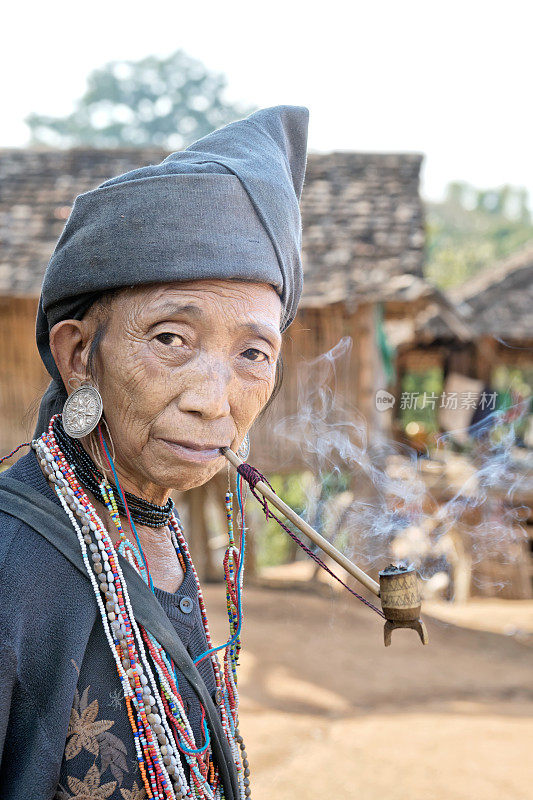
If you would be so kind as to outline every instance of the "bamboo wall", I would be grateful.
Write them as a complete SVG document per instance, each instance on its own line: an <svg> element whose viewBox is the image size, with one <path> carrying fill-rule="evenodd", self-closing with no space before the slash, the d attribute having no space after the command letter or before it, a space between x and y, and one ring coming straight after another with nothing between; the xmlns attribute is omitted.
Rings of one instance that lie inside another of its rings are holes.
<svg viewBox="0 0 533 800"><path fill-rule="evenodd" d="M35 322L38 300L33 298L0 297L0 455L4 455L22 442L31 440L37 415L39 401L49 381L49 377L39 357L35 341Z"/></svg>
<svg viewBox="0 0 533 800"><path fill-rule="evenodd" d="M251 435L252 447L250 460L263 471L289 471L309 466L309 461L289 442L277 430L283 431L287 424L282 421L292 419L295 425L298 421L299 399L298 373L301 368L334 348L343 337L352 337L351 351L337 363L335 387L340 403L351 408L354 414L362 415L374 431L388 425L388 417L376 411L375 402L375 390L384 387L384 379L381 373L381 362L376 343L374 304L363 304L354 310L347 309L343 302L322 308L304 308L300 310L295 321L284 335L282 354L284 366L284 378L282 388L272 405L254 425ZM319 381L320 365L313 368Z"/></svg>

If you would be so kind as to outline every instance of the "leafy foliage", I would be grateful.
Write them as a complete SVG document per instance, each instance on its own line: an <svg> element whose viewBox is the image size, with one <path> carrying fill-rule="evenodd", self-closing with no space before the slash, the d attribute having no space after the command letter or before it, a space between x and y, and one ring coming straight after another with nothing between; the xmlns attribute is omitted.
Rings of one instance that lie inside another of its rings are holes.
<svg viewBox="0 0 533 800"><path fill-rule="evenodd" d="M336 470L316 475L309 471L300 471L288 473L269 475L269 479L277 494L287 502L295 512L301 516L323 535L331 539L327 524L332 502L349 488L351 477L349 473ZM266 522L262 512L256 513L260 506L253 506L253 528L257 546L256 555L259 568L274 566L295 561L297 553L302 552L284 530L272 518ZM312 543L294 527L296 533L309 546L313 547ZM335 545L340 546L338 540Z"/></svg>
<svg viewBox="0 0 533 800"><path fill-rule="evenodd" d="M256 533L257 549L256 555L259 568L267 566L275 566L293 561L296 554L296 549L287 533L280 528L277 522L272 519L266 522L260 510L254 520L253 529ZM299 473L279 474L269 475L269 479L275 491L300 515L304 516L307 503L308 492L314 477L309 473Z"/></svg>
<svg viewBox="0 0 533 800"><path fill-rule="evenodd" d="M181 49L166 58L148 57L138 61L113 61L89 74L87 89L70 114L64 117L54 117L32 113L25 119L31 131L32 143L59 146L83 146L102 147L129 146L160 146L176 150L182 148L219 127L251 113L254 109L235 106L225 101L223 95L226 85L226 77L208 71L202 63L190 57Z"/></svg>
<svg viewBox="0 0 533 800"><path fill-rule="evenodd" d="M533 226L527 204L527 193L524 189L507 186L492 190L478 190L465 183L456 182L448 185L446 200L441 203L427 202L426 210L427 257L425 275L431 282L443 289L448 289L461 284L473 275L512 253L533 238Z"/></svg>

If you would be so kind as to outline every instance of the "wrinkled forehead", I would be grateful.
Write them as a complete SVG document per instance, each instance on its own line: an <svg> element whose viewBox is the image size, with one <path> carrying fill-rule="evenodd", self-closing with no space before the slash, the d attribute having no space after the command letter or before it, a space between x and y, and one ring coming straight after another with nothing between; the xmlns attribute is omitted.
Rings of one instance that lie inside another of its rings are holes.
<svg viewBox="0 0 533 800"><path fill-rule="evenodd" d="M133 317L139 322L180 315L199 322L215 318L222 327L226 318L243 322L256 322L270 326L275 332L279 333L282 313L281 299L275 289L269 284L235 280L199 280L129 287L115 294L112 301L113 317Z"/></svg>

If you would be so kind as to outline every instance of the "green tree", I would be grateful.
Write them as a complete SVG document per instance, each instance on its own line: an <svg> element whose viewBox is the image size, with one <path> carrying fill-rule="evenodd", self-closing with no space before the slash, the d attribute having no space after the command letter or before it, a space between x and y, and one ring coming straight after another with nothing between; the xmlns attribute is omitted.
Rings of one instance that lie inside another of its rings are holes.
<svg viewBox="0 0 533 800"><path fill-rule="evenodd" d="M54 117L32 113L25 119L31 131L31 143L58 146L76 146L83 145L96 147L137 146L162 146L176 151L223 125L247 115L256 109L231 105L222 98L227 82L223 75L209 72L203 64L187 55L182 49L165 58L150 56L138 61L113 61L89 74L86 92L76 103L73 112L64 117Z"/></svg>
<svg viewBox="0 0 533 800"><path fill-rule="evenodd" d="M461 181L448 184L445 201L440 203L426 202L426 240L427 246L426 277L443 289L449 289L459 285L472 276L511 254L533 238L533 227L527 203L527 192L522 188L505 186L493 189L481 190Z"/></svg>

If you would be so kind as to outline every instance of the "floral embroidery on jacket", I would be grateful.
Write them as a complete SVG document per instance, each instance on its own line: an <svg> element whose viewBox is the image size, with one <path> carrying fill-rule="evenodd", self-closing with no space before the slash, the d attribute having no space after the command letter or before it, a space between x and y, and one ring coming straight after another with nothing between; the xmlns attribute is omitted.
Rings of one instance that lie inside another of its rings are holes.
<svg viewBox="0 0 533 800"><path fill-rule="evenodd" d="M86 774L84 782L80 782L77 778L69 776L67 780L70 790L78 792L75 796L77 800L88 797L95 798L108 797L117 786L121 786L125 772L130 772L126 761L127 749L123 741L109 730L116 722L111 719L98 719L99 703L96 699L89 703L90 684L80 696L77 688L75 692L70 718L64 755L66 761L72 760L84 750L95 756L94 764ZM93 783L109 769L115 780L101 785ZM91 787L92 795L84 789L85 794L80 795L82 783ZM62 794L58 793L58 798L70 797L62 786ZM99 768L95 763L99 759ZM131 795L136 800L137 794ZM95 794L96 788L100 792ZM108 794L101 793L108 790Z"/></svg>
<svg viewBox="0 0 533 800"><path fill-rule="evenodd" d="M67 779L69 790L74 794L67 794L67 792L63 787L59 787L59 791L56 795L57 800L99 800L109 798L117 784L116 780L101 784L101 774L96 765L94 763L87 772L83 780L81 780L73 776L68 776Z"/></svg>
<svg viewBox="0 0 533 800"><path fill-rule="evenodd" d="M75 694L70 717L65 754L67 760L74 758L84 748L96 756L99 754L100 744L99 738L114 724L113 720L97 720L99 706L97 698L88 705L88 693L91 686L87 686L80 699L77 688Z"/></svg>
<svg viewBox="0 0 533 800"><path fill-rule="evenodd" d="M131 790L125 789L120 789L123 800L144 800L146 797L146 792L145 788L142 784L139 787L135 781Z"/></svg>

